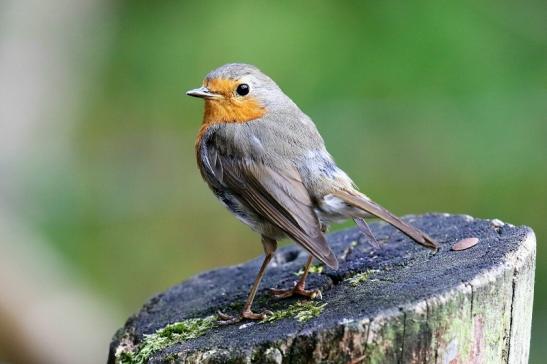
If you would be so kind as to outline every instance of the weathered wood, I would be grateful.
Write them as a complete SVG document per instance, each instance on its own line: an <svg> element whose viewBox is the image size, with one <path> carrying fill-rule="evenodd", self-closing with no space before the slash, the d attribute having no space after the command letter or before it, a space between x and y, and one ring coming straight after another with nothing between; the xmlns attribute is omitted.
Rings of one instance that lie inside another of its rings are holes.
<svg viewBox="0 0 547 364"><path fill-rule="evenodd" d="M406 218L409 222L423 229L443 244L441 250L435 254L411 242L408 238L387 225L380 223L372 224L371 228L379 241L384 243L379 250L374 250L355 228L331 234L328 239L340 261L340 270L334 271L326 267L318 268L310 275L309 286L323 289L323 301L298 307L295 298L279 302L268 296L266 287L289 287L307 256L294 245L281 249L268 271L256 301L256 309L271 308L276 312L275 321L262 323L247 322L229 326L217 326L211 316L219 309L236 312L244 298L260 263L260 258L244 264L203 273L153 298L115 334L110 350L109 362L264 363L528 363L535 262L535 237L531 229L504 224L498 220L483 220L449 214L433 214ZM479 244L463 251L452 251L451 246L461 238L479 237ZM167 324L181 322L166 329Z"/></svg>

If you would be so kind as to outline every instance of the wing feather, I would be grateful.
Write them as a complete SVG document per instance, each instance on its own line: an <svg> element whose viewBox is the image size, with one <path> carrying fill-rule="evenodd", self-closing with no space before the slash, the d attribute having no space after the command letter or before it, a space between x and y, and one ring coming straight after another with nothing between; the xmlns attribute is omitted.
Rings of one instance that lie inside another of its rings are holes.
<svg viewBox="0 0 547 364"><path fill-rule="evenodd" d="M381 206L360 193L353 191L338 190L332 193L332 194L350 205L358 208L383 220L389 223L420 244L432 249L436 250L440 247L436 241L420 230L408 224Z"/></svg>
<svg viewBox="0 0 547 364"><path fill-rule="evenodd" d="M266 165L257 161L223 155L212 148L208 148L208 158L212 173L218 181L231 191L240 201L253 210L261 217L283 231L317 258L332 268L338 268L338 263L336 257L330 248L320 228L320 224L313 208L313 204L296 168L289 166L281 168Z"/></svg>

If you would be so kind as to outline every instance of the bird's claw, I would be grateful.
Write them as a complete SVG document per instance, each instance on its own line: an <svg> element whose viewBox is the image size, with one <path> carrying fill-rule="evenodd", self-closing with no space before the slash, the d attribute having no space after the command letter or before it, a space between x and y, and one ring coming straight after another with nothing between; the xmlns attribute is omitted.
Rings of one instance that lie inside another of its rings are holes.
<svg viewBox="0 0 547 364"><path fill-rule="evenodd" d="M264 320L273 314L273 312L269 310L265 310L260 313L255 313L250 310L244 310L240 315L236 316L232 316L224 313L220 311L217 312L218 318L218 323L221 325L228 325L240 322L244 319L261 321Z"/></svg>
<svg viewBox="0 0 547 364"><path fill-rule="evenodd" d="M242 312L241 316L246 319L253 320L257 320L261 321L267 319L269 315L270 316L273 315L273 311L265 310L260 313L255 313L250 310Z"/></svg>
<svg viewBox="0 0 547 364"><path fill-rule="evenodd" d="M232 316L224 313L220 311L217 312L218 319L218 323L221 325L227 325L236 323L240 321L241 321L242 317L240 316Z"/></svg>
<svg viewBox="0 0 547 364"><path fill-rule="evenodd" d="M294 296L299 296L304 297L310 299L317 299L322 300L322 292L318 289L311 290L307 290L297 284L294 288L290 289L277 289L271 288L270 293L276 298L282 299Z"/></svg>

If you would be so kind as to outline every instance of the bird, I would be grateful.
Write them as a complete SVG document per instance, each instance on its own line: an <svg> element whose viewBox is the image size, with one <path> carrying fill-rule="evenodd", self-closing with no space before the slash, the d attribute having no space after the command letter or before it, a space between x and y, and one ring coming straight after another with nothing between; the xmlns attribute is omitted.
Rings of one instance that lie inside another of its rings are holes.
<svg viewBox="0 0 547 364"><path fill-rule="evenodd" d="M328 244L324 234L330 224L352 219L373 244L377 243L364 218L376 217L386 221L419 244L437 251L439 244L424 232L408 224L359 191L349 176L337 166L315 124L282 90L275 81L253 65L241 63L228 63L206 74L202 86L185 92L189 96L204 99L205 103L202 123L196 138L195 149L198 168L203 178L217 198L241 221L260 235L265 255L240 315L234 316L218 311L219 322L228 324L244 320L265 320L272 312L267 310L257 313L252 310L252 304L263 276L276 250L278 240L289 237L309 253L302 275L292 289L271 289L273 296L280 298L299 296L310 299L321 297L319 289L307 290L305 281L314 257L332 269L338 269L338 260Z"/></svg>

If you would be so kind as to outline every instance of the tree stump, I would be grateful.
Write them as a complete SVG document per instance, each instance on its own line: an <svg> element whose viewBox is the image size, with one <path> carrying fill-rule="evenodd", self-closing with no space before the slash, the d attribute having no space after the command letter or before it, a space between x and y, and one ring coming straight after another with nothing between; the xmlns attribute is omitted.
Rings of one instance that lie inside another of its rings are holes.
<svg viewBox="0 0 547 364"><path fill-rule="evenodd" d="M381 246L377 249L372 248L356 228L329 234L328 241L341 262L337 271L316 264L308 279L308 287L322 289L322 301L306 301L295 299L277 300L269 296L268 287L291 287L308 255L294 245L280 249L269 267L254 305L255 310L269 308L275 313L269 322L244 322L227 326L218 326L214 316L218 309L236 314L240 309L261 262L262 257L243 264L202 273L154 297L116 333L110 346L109 363L425 363L528 363L535 262L535 235L529 227L518 227L496 220L482 220L463 215L430 214L421 216L407 216L405 220L427 232L441 243L441 250L436 253L415 244L407 237L388 225L378 222L370 225ZM462 251L451 251L454 242L471 237L479 238L478 244Z"/></svg>

